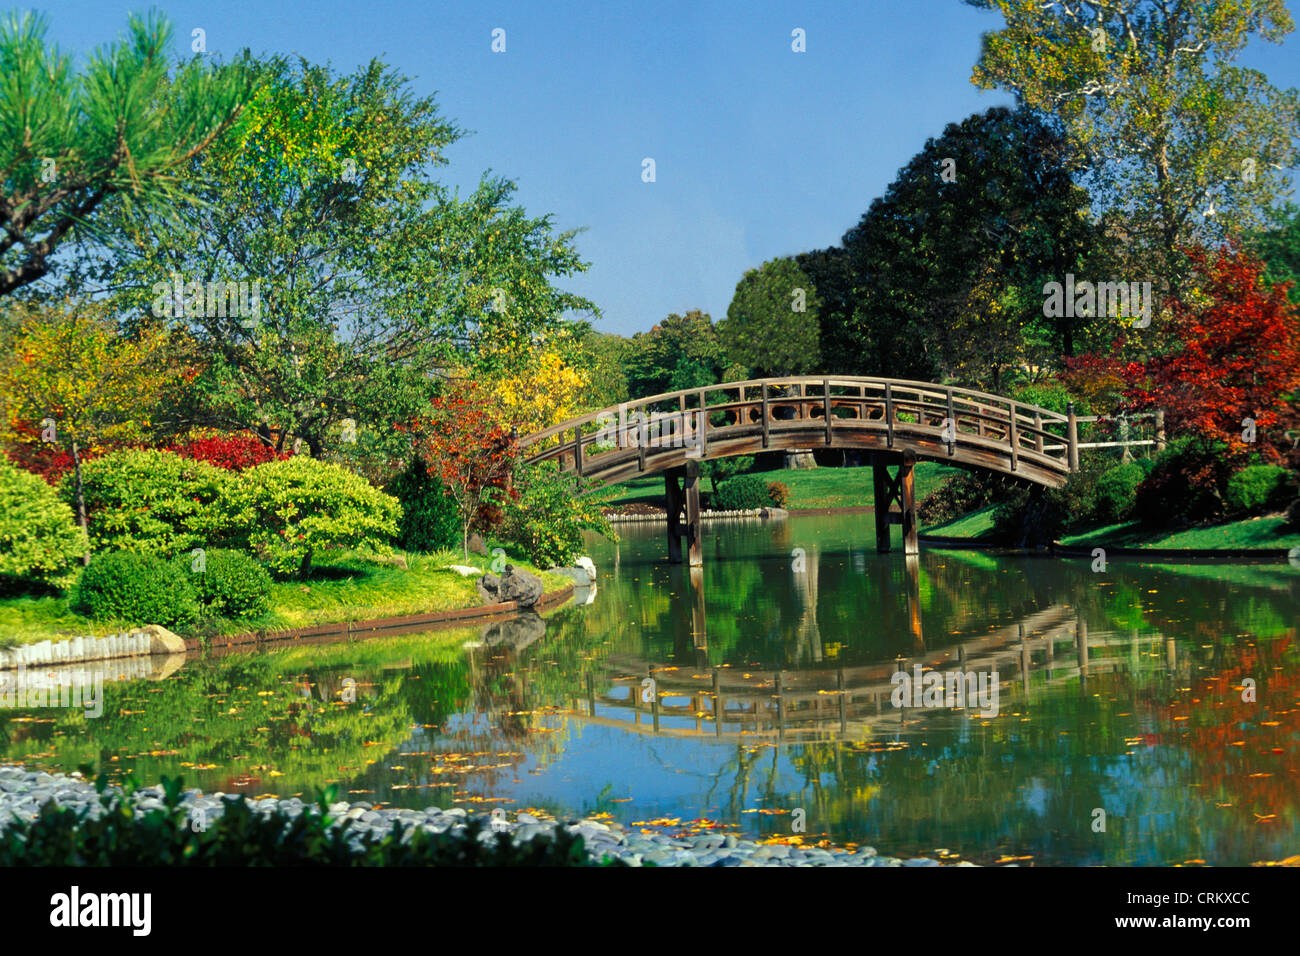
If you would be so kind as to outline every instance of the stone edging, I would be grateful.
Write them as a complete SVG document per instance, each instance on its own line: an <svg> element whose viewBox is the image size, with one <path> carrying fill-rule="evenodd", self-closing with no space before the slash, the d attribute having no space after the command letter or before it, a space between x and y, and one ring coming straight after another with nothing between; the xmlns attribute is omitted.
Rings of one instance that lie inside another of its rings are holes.
<svg viewBox="0 0 1300 956"><path fill-rule="evenodd" d="M43 641L0 650L0 670L136 657L184 653L186 648L178 636L157 625L147 625L123 634L114 634L101 637L81 636L59 641Z"/></svg>

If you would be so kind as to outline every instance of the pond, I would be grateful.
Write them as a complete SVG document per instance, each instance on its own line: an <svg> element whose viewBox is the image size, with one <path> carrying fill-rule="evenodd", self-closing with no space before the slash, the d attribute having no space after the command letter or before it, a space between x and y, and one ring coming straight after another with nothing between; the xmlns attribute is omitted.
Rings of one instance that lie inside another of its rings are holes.
<svg viewBox="0 0 1300 956"><path fill-rule="evenodd" d="M709 524L702 570L667 565L659 526L623 526L620 543L592 540L601 583L591 602L505 625L193 660L161 679L106 683L102 718L71 709L0 709L0 760L67 772L86 762L151 783L166 773L209 791L306 796L337 782L342 798L396 806L540 809L556 815L605 813L625 823L682 830L720 824L743 836L875 845L883 853L1024 864L1246 864L1291 856L1300 844L1300 656L1296 651L1300 572L1285 564L1218 563L1177 566L1114 559L1099 573L1090 560L926 550L910 566L900 553L875 554L873 516L854 514ZM895 675L997 675L996 708L915 695L896 707Z"/></svg>

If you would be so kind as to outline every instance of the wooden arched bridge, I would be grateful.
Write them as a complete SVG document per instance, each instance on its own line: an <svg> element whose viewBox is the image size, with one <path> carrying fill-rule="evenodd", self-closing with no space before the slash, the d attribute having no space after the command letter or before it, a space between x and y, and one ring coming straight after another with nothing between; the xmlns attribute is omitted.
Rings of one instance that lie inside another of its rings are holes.
<svg viewBox="0 0 1300 956"><path fill-rule="evenodd" d="M849 449L869 452L873 467L878 550L889 550L889 523L902 523L907 554L918 550L911 465L919 458L998 471L1045 487L1060 487L1078 466L1078 429L1073 407L1067 415L985 392L899 379L839 376L800 376L749 380L659 394L576 417L520 439L529 463L556 461L561 469L602 484L612 484L650 473L664 473L667 491L670 558L681 561L681 536L688 539L691 565L701 564L698 475L700 461L772 450Z"/></svg>

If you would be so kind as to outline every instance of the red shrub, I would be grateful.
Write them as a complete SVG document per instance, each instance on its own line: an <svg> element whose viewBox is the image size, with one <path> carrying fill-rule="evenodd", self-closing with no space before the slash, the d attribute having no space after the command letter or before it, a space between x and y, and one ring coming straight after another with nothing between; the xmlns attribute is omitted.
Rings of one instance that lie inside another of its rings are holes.
<svg viewBox="0 0 1300 956"><path fill-rule="evenodd" d="M186 458L203 461L231 471L239 471L270 461L287 459L291 455L276 452L274 448L265 444L254 435L247 433L234 434L215 434L172 446L170 450Z"/></svg>

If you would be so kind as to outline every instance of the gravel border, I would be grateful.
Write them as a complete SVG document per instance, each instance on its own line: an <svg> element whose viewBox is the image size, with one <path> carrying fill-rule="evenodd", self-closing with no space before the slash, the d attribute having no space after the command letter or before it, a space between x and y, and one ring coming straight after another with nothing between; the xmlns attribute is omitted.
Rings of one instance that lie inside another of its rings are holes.
<svg viewBox="0 0 1300 956"><path fill-rule="evenodd" d="M635 867L649 862L659 866L930 867L944 865L932 858L903 859L878 855L873 847L863 846L852 851L780 844L761 844L726 833L708 833L681 838L661 833L645 833L614 823L587 818L562 824L571 832L582 834L591 858L615 857ZM474 816L489 824L480 838L491 841L495 830L511 832L517 843L554 830L555 822L518 811L513 819L492 819L490 814L471 814L462 808L376 809L370 802L341 802L331 805L331 811L350 820L359 840L363 832L387 833L396 820L409 832L419 827L429 832L463 831L467 820ZM78 773L52 774L8 765L0 766L0 826L13 815L20 819L34 819L44 804L53 799L62 807L87 810L92 819L104 813L93 784ZM183 793L182 805L210 820L222 814L224 794L190 789ZM245 802L266 814L279 807L291 816L311 811L312 805L299 798L267 798L254 800L245 796ZM165 807L161 785L138 789L133 797L137 816ZM976 866L963 860L955 866Z"/></svg>

